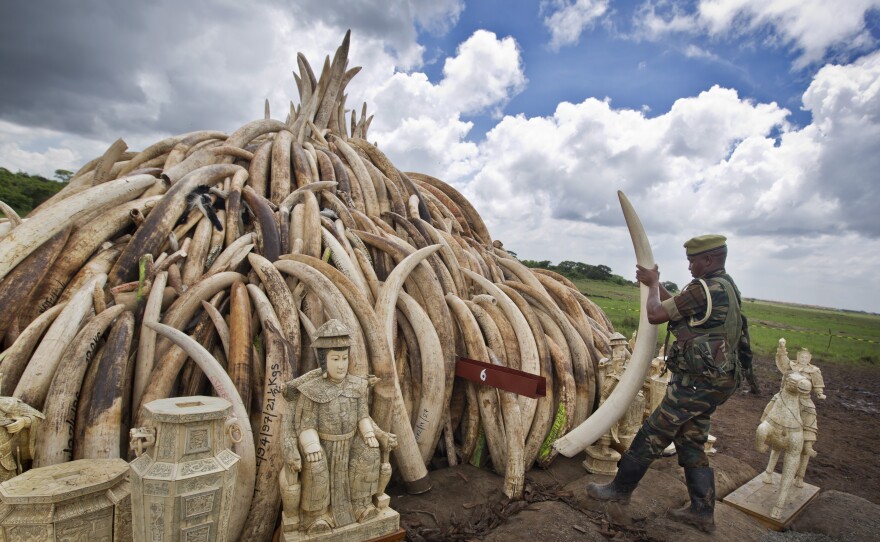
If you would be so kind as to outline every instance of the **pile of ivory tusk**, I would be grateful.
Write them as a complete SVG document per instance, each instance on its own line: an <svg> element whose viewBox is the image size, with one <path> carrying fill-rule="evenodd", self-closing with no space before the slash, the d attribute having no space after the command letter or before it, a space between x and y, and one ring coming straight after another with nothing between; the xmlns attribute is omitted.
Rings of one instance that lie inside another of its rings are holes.
<svg viewBox="0 0 880 542"><path fill-rule="evenodd" d="M164 139L139 152L128 152L121 139L77 172L66 187L23 220L4 205L8 219L0 229L0 318L2 395L14 395L46 414L36 437L34 468L83 458L128 457L128 430L145 423L140 406L159 398L213 393L230 400L246 437L233 448L242 457L231 530L245 540L270 540L281 505L276 477L283 461L280 440L282 383L316 367L309 334L326 319L337 318L353 331L352 373L377 375L370 412L379 425L399 435L394 468L412 492L429 489L427 465L436 455L451 464L489 459L493 469L505 476L505 491L512 499L521 495L524 473L535 463L547 464L553 457L552 442L586 420L596 407L596 363L609 349L612 326L605 314L563 277L548 271L528 268L494 243L476 209L452 186L427 175L400 172L366 137L372 118L354 111L346 123L346 85L360 68L347 68L348 34L332 60L328 56L318 79L303 55L298 55L300 106L292 107L286 121L258 119L230 134L204 130ZM455 378L454 368L457 355L546 376L547 395L534 400ZM222 230L216 228L200 203L212 204Z"/></svg>

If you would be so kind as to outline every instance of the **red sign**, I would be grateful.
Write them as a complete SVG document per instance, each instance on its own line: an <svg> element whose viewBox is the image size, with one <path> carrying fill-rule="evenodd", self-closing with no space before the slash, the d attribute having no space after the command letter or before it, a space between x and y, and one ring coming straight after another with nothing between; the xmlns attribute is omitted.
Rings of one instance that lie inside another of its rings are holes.
<svg viewBox="0 0 880 542"><path fill-rule="evenodd" d="M546 395L546 379L541 376L501 366L465 358L458 357L456 361L456 375L474 382L487 385L531 398L535 398Z"/></svg>

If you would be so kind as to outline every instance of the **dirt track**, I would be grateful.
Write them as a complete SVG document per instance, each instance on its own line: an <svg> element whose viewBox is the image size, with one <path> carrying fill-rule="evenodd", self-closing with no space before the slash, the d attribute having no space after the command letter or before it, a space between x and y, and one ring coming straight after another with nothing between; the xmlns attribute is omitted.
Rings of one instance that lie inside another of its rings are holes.
<svg viewBox="0 0 880 542"><path fill-rule="evenodd" d="M880 461L877 461L878 429L877 417L880 412L880 367L822 364L821 368L826 385L824 401L816 400L819 437L815 447L819 455L810 461L805 480L825 490L837 490L854 494L880 505ZM768 455L758 453L754 447L755 430L764 408L772 395L777 392L781 378L771 359L757 359L756 370L762 393L760 397L738 393L722 406L712 418L712 434L719 438L716 447L719 452L742 460L759 471L766 467Z"/></svg>
<svg viewBox="0 0 880 542"><path fill-rule="evenodd" d="M420 496L406 496L401 489L391 486L392 506L400 511L402 524L407 527L409 541L492 540L501 542L634 540L647 541L672 540L679 542L725 539L732 540L859 540L880 528L876 505L880 504L880 463L875 458L877 415L880 410L880 367L821 365L828 398L817 402L819 435L816 447L819 455L810 462L805 480L821 488L820 496L828 496L821 515L836 525L855 525L859 534L834 538L804 533L772 534L742 513L719 501L716 508L717 532L711 537L666 519L667 509L683 505L687 498L682 474L673 457L655 462L629 506L603 505L586 497L584 491L588 481L603 481L609 478L587 475L580 465L582 457L558 459L549 471L534 469L527 474L526 501L509 503L500 494L501 478L484 469L479 470L469 466L433 471L434 490ZM738 392L713 416L711 433L717 437L717 455L710 460L715 468L719 498L748 481L766 466L767 456L754 450L754 434L765 405L778 388L781 378L771 359L755 360L762 393L759 397ZM862 497L872 503L855 503L833 490ZM807 530L812 533L827 532L824 525Z"/></svg>

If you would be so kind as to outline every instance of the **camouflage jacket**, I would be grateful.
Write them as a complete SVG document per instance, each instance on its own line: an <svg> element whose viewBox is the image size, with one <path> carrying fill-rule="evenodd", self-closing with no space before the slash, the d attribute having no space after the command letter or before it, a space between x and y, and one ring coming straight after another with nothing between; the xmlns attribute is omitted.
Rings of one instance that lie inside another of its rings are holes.
<svg viewBox="0 0 880 542"><path fill-rule="evenodd" d="M706 287L697 278L691 282L677 295L662 303L671 317L669 326L676 339L670 350L667 363L672 372L688 375L716 377L738 370L740 366L738 358L740 345L743 334L743 323L741 313L741 296L732 278L721 269L702 277ZM706 290L710 295L707 300Z"/></svg>

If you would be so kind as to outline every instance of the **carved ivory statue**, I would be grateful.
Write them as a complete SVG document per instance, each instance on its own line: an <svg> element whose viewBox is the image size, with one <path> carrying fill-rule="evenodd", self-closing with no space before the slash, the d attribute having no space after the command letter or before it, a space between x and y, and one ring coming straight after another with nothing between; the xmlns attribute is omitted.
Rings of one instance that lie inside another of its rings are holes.
<svg viewBox="0 0 880 542"><path fill-rule="evenodd" d="M618 424L614 423L609 431L600 437L597 442L585 448L586 458L582 465L589 472L597 474L614 475L617 471L617 463L621 457L619 452L611 448L612 435L617 441L618 429ZM600 391L600 405L607 399L619 379L620 368L613 359L602 358L599 363L600 382L602 382L602 387Z"/></svg>
<svg viewBox="0 0 880 542"><path fill-rule="evenodd" d="M782 390L773 397L765 409L756 432L756 447L759 452L770 451L770 459L764 474L764 483L773 483L773 474L780 452L784 452L783 467L777 500L769 516L776 519L780 518L792 483L802 487L803 478L809 458L817 455L812 446L817 437L816 413L810 397L812 385L808 378L797 372L790 372L785 375Z"/></svg>
<svg viewBox="0 0 880 542"><path fill-rule="evenodd" d="M15 397L0 397L0 482L8 480L21 473L24 463L32 458L38 425L45 418L43 414ZM2 381L2 374L0 374L0 381Z"/></svg>
<svg viewBox="0 0 880 542"><path fill-rule="evenodd" d="M662 401L665 395L671 375L666 369L666 362L664 348L665 347L661 346L657 356L651 361L650 368L643 386L642 390L646 398L646 402L642 421L644 421Z"/></svg>
<svg viewBox="0 0 880 542"><path fill-rule="evenodd" d="M283 443L286 465L279 474L284 512L284 528L286 532L303 531L310 535L328 532L355 523L365 523L377 516L389 502L384 490L390 478L389 453L397 444L395 435L382 431L368 415L368 389L371 383L368 379L349 374L350 334L338 320L330 320L315 331L312 346L316 349L319 367L286 384L285 397L289 402L284 418L284 434Z"/></svg>
<svg viewBox="0 0 880 542"><path fill-rule="evenodd" d="M779 341L775 359L777 367L784 376L791 372L797 372L809 379L817 398L824 400L826 397L824 390L825 386L821 371L817 366L811 364L812 356L808 349L802 348L798 353L796 359L789 359L786 347L786 340L782 337Z"/></svg>
<svg viewBox="0 0 880 542"><path fill-rule="evenodd" d="M641 424L644 407L644 395L639 393L620 419L613 424L608 432L599 438L596 443L586 448L587 457L583 465L588 472L611 475L616 473L616 464L621 455L611 447L613 442L623 450L628 446ZM616 333L609 339L612 347L611 359L603 358L599 361L600 382L602 383L600 391L600 406L611 395L621 379L629 353L627 349L627 338L620 333Z"/></svg>

